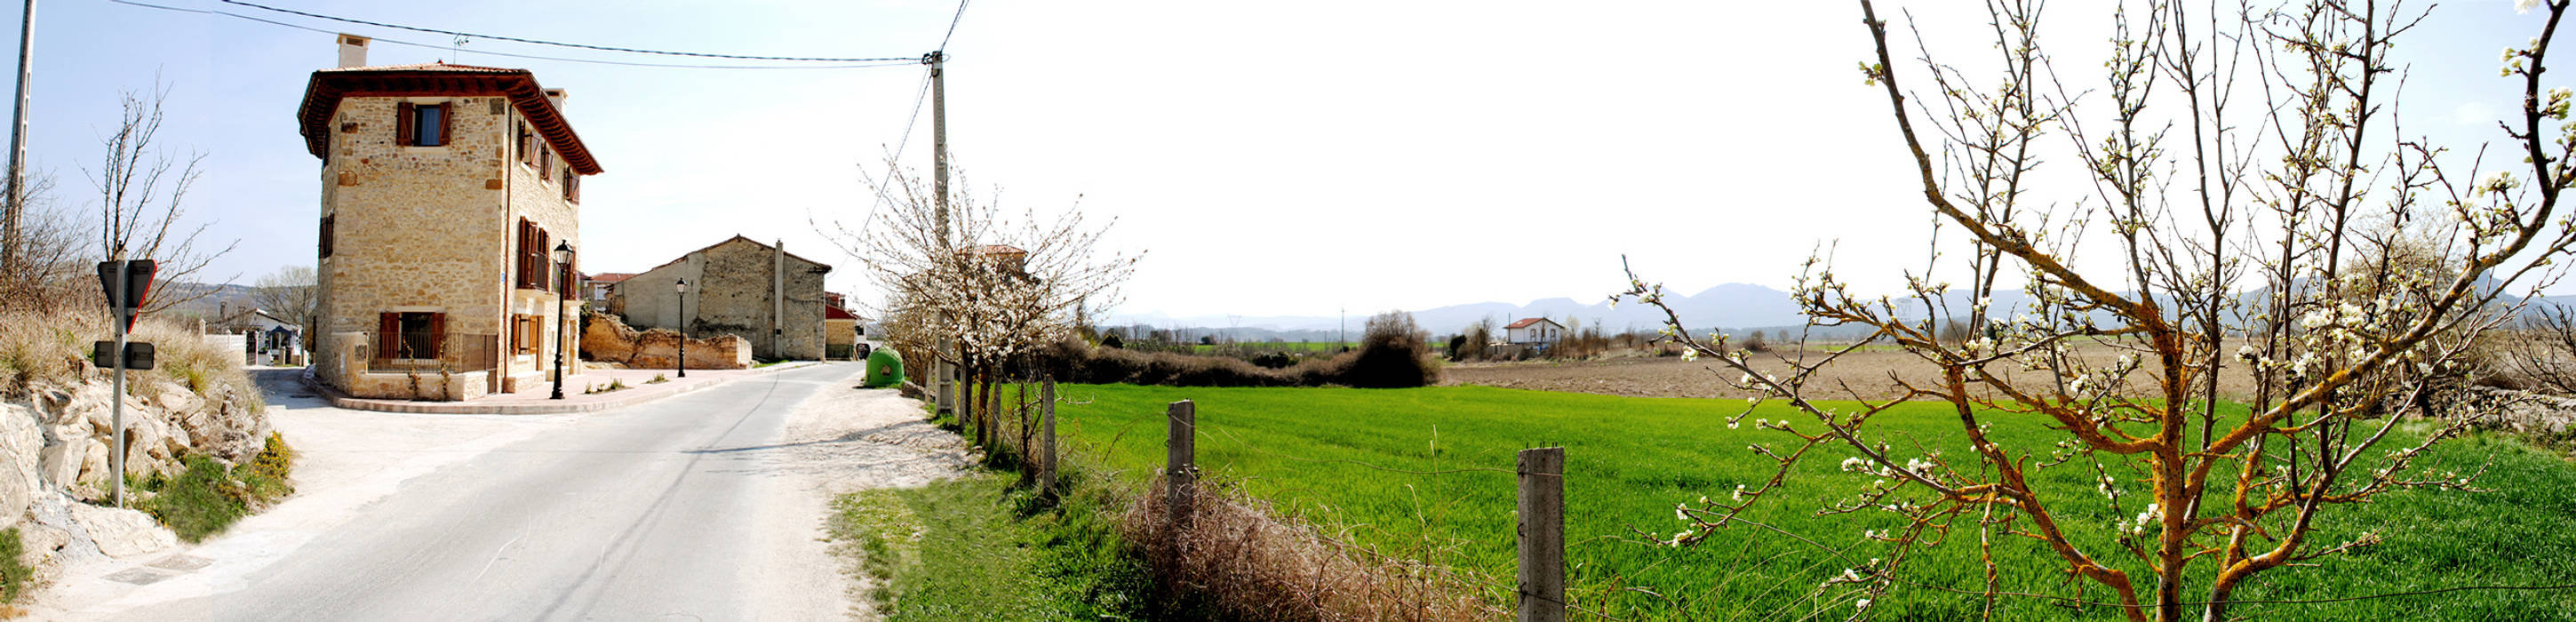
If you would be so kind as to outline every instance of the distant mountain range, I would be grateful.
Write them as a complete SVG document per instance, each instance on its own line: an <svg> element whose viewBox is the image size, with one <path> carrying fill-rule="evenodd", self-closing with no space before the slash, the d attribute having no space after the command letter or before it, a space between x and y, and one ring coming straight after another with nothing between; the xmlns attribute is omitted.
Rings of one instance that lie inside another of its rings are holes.
<svg viewBox="0 0 2576 622"><path fill-rule="evenodd" d="M1453 305L1411 311L1417 324L1435 335L1457 334L1480 320L1492 320L1497 329L1519 318L1544 317L1560 322L1572 320L1584 327L1602 327L1609 333L1658 330L1666 319L1660 309L1626 300L1613 309L1604 298L1588 303L1558 296L1519 304L1492 302ZM1686 327L1696 332L1717 331L1739 334L1749 331L1804 327L1805 318L1787 292L1753 284L1732 283L1719 285L1688 296L1668 295L1666 299ZM1162 329L1179 329L1189 340L1201 335L1231 336L1241 340L1332 340L1341 335L1343 319L1329 316L1200 316L1178 317L1155 313L1116 315L1102 326L1143 324ZM1994 315L2008 317L2035 302L2032 297L2020 289L1994 292L1989 308ZM2576 306L2576 295L2540 297L2531 304L2533 309L2556 305ZM1943 296L1943 305L1963 314L1973 303L1963 292ZM1921 302L1898 302L1898 314L1903 317L1921 317L1927 312ZM1369 314L1356 314L1347 318L1350 337L1356 339ZM1818 336L1836 336L1861 329L1819 329ZM2260 290L2244 294L2250 298L2260 296Z"/></svg>
<svg viewBox="0 0 2576 622"><path fill-rule="evenodd" d="M1417 324L1436 335L1455 334L1480 320L1492 320L1497 330L1518 318L1545 317L1561 322L1572 320L1585 327L1600 326L1614 333L1630 330L1653 331L1666 320L1660 309L1628 301L1612 309L1605 298L1586 303L1560 296L1518 304L1491 302L1454 305L1411 311ZM1724 284L1687 296L1666 296L1688 328L1699 329L1753 330L1803 325L1804 320L1787 292L1752 284ZM1183 328L1185 336L1234 334L1238 339L1257 340L1275 337L1294 340L1333 339L1342 328L1342 318L1305 316L1201 316L1177 317L1156 313L1116 315L1107 325L1145 324L1164 329ZM1355 339L1369 314L1356 314L1348 318L1350 335Z"/></svg>

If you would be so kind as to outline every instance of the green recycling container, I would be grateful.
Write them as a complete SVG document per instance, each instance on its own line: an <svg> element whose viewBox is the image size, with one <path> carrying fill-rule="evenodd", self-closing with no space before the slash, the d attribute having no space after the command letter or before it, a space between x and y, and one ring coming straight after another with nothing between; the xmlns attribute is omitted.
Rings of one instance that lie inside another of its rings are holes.
<svg viewBox="0 0 2576 622"><path fill-rule="evenodd" d="M905 376L902 358L893 348L875 348L868 356L864 386L872 388L882 388L899 386L904 380Z"/></svg>

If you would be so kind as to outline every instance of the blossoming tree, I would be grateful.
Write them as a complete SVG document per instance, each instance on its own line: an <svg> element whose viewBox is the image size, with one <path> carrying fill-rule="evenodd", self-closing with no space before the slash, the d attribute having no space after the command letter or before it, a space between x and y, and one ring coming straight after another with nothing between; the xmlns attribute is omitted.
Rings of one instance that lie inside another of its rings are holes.
<svg viewBox="0 0 2576 622"><path fill-rule="evenodd" d="M2506 49L2502 73L2524 93L2518 115L2501 124L2511 156L2453 154L2405 132L2392 113L2401 76L2388 51L2423 15L2373 3L2299 0L2276 9L2224 8L2214 15L2162 0L2121 7L2099 83L2067 84L2043 44L2037 0L1991 1L1994 76L1988 84L1920 47L1919 71L1897 71L1886 25L1869 0L1858 1L1876 53L1860 70L1886 99L1936 222L1934 259L1895 297L1859 294L1813 258L1792 292L1813 326L1855 326L1930 363L1936 374L1895 378L1903 398L1877 402L1808 381L1859 344L1761 369L1718 334L1697 337L1665 306L1669 338L1716 362L1751 402L1785 404L1797 417L1749 420L1781 439L1747 448L1778 465L1770 479L1675 509L1688 528L1666 540L1677 547L1701 542L1783 487L1796 463L1821 458L1876 479L1823 513L1890 513L1904 526L1865 534L1895 551L1825 583L1854 593L1858 616L1898 579L1907 551L1958 533L1984 553L1986 612L2003 595L1991 546L2002 537L2039 542L2074 580L2107 588L2131 620L2226 619L2235 592L2256 574L2369 546L2377 536L2320 542L2316 517L2399 489L2476 490L2474 478L2417 467L2426 449L2462 431L2458 423L2398 434L2401 416L2439 405L2464 368L2473 336L2499 322L2519 300L2504 292L2556 277L2550 265L2576 242L2556 200L2576 177L2567 88L2543 88L2543 60L2569 0L2523 1L2548 19L2527 45ZM1906 400L1939 402L1955 414L1967 455L1897 449L1872 428L1873 419ZM1987 435L1995 421L2033 419L2063 434L2056 446L2006 446ZM2051 469L2073 469L2100 483L2093 496L2044 495L2032 482ZM1631 273L1623 299L1664 307L1662 290ZM2252 396L2221 396L2220 377L2251 378ZM2082 201L2045 201L2037 196L2069 186L2089 189ZM1968 339L1941 339L1935 327L1964 322ZM2052 153L2066 153L2082 167L2041 165ZM1999 309L1993 297L2014 288L2024 300ZM2087 514L2127 517L2114 524L2065 518Z"/></svg>

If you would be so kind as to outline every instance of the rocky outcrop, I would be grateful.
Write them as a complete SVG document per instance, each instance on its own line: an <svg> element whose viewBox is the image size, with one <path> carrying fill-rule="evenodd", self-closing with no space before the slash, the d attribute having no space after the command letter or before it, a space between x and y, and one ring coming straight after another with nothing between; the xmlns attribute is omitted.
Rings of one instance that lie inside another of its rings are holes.
<svg viewBox="0 0 2576 622"><path fill-rule="evenodd" d="M586 360L615 363L630 369L670 369L679 355L682 338L677 332L666 329L635 330L612 316L594 314L589 316L582 342L583 355ZM749 342L737 336L727 334L711 337L686 339L688 369L748 369L753 361Z"/></svg>
<svg viewBox="0 0 2576 622"><path fill-rule="evenodd" d="M56 572L62 562L100 556L121 557L161 551L177 544L177 537L144 512L100 506L109 499L112 481L111 447L119 434L112 411L113 390L102 372L92 369L83 374L87 381L74 385L41 384L25 387L14 401L0 402L0 529L18 526L29 560L35 563L40 581ZM130 374L128 394L122 397L127 472L140 476L178 471L185 455L205 455L229 463L241 463L256 454L270 430L266 418L258 413L261 397L219 382L203 395L161 373Z"/></svg>

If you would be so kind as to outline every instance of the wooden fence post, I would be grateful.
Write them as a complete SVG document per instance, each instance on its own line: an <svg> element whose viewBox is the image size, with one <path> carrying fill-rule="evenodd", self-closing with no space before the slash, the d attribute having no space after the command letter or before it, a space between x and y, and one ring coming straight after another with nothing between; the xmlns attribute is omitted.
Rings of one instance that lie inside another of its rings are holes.
<svg viewBox="0 0 2576 622"><path fill-rule="evenodd" d="M1518 621L1523 622L1562 622L1565 618L1564 587L1563 493L1564 451L1562 446L1521 450L1518 454L1519 494L1518 499L1519 569Z"/></svg>
<svg viewBox="0 0 2576 622"><path fill-rule="evenodd" d="M1169 517L1175 529L1183 528L1191 515L1194 503L1195 481L1195 403L1189 399L1170 403L1167 413L1167 476L1170 486L1167 496Z"/></svg>
<svg viewBox="0 0 2576 622"><path fill-rule="evenodd" d="M1041 410L1041 455L1039 460L1041 493L1044 498L1053 499L1056 495L1057 466L1056 411L1056 389L1055 382L1050 374L1043 377L1041 395L1043 402Z"/></svg>

